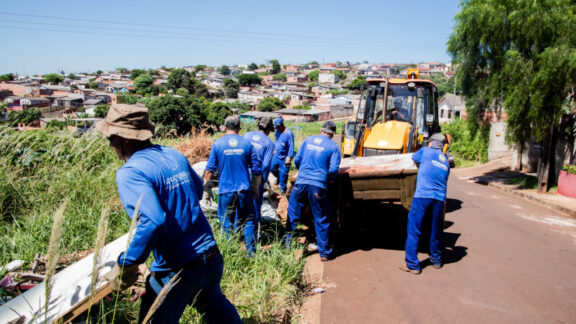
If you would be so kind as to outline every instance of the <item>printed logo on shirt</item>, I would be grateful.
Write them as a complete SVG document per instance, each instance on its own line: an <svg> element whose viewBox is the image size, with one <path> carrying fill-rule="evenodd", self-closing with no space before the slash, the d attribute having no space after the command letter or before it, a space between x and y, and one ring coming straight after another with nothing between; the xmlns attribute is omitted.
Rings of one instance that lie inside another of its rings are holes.
<svg viewBox="0 0 576 324"><path fill-rule="evenodd" d="M166 185L168 190L170 191L180 186L181 185L186 184L191 182L191 178L189 173L185 171L183 171L166 179L165 181L165 185Z"/></svg>
<svg viewBox="0 0 576 324"><path fill-rule="evenodd" d="M321 144L322 140L321 138L316 138L313 140L314 144Z"/></svg>
<svg viewBox="0 0 576 324"><path fill-rule="evenodd" d="M238 143L237 139L233 138L231 140L230 138L228 142L229 146L234 147L235 147L239 144Z"/></svg>
<svg viewBox="0 0 576 324"><path fill-rule="evenodd" d="M444 171L448 171L448 167L446 165L439 162L435 160L432 160L432 165L434 165L436 167L443 169Z"/></svg>
<svg viewBox="0 0 576 324"><path fill-rule="evenodd" d="M441 162L445 162L446 160L445 156L443 155L445 154L439 154L438 158Z"/></svg>
<svg viewBox="0 0 576 324"><path fill-rule="evenodd" d="M255 135L251 138L255 141L259 141L261 137L259 137L261 136L257 134Z"/></svg>
<svg viewBox="0 0 576 324"><path fill-rule="evenodd" d="M325 150L323 147L311 144L308 144L305 148L313 151L322 152Z"/></svg>
<svg viewBox="0 0 576 324"><path fill-rule="evenodd" d="M223 151L224 155L242 155L244 154L244 150L240 148L236 148L238 149L227 149Z"/></svg>

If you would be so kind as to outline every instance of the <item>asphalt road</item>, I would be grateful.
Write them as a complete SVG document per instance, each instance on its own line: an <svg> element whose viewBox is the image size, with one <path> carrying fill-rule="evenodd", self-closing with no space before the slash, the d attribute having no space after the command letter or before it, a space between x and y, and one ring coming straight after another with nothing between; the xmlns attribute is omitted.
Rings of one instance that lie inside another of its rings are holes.
<svg viewBox="0 0 576 324"><path fill-rule="evenodd" d="M360 214L364 215L362 232L354 238L347 236L341 244L341 255L334 260L323 263L324 269L323 279L326 289L321 298L321 323L566 323L576 323L576 220L495 189L457 179L452 175L449 184L447 211L445 223L445 266L439 270L425 265L420 276L399 271L398 267L404 259L405 224L399 216L403 211L387 206L368 206ZM425 260L428 254L420 253L420 259Z"/></svg>

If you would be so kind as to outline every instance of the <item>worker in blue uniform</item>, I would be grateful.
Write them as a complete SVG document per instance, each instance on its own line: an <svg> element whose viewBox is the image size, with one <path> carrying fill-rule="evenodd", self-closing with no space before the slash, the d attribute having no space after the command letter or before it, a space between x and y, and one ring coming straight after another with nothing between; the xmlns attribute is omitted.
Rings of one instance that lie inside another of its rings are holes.
<svg viewBox="0 0 576 324"><path fill-rule="evenodd" d="M422 230L422 225L425 218L431 217L430 252L430 262L433 268L438 269L442 267L442 237L444 213L448 179L450 171L449 160L443 152L446 141L445 135L438 133L433 135L427 145L412 155L412 159L419 166L416 189L408 216L407 237L405 248L405 262L399 267L403 271L417 274L421 274L421 266L418 257L418 247Z"/></svg>
<svg viewBox="0 0 576 324"><path fill-rule="evenodd" d="M297 179L290 196L288 210L288 219L286 224L287 242L290 242L293 233L301 217L302 212L306 204L310 204L314 219L314 224L318 249L322 261L326 261L333 257L333 251L330 236L330 225L331 205L328 199L328 184L336 179L338 173L341 156L338 146L332 139L337 127L332 121L326 121L321 130L321 135L311 136L305 139L297 153L294 162L299 171Z"/></svg>
<svg viewBox="0 0 576 324"><path fill-rule="evenodd" d="M238 135L240 128L240 120L238 116L228 116L225 121L226 132L224 136L214 142L212 146L205 172L205 190L212 190L214 174L218 170L218 189L219 193L217 215L223 230L227 235L243 226L244 242L249 255L253 254L256 250L256 235L257 231L253 197L258 197L259 189L262 179L261 163L252 147L251 142Z"/></svg>
<svg viewBox="0 0 576 324"><path fill-rule="evenodd" d="M257 158L261 164L262 174L262 180L258 189L258 195L254 199L255 214L257 223L260 223L261 219L261 210L263 198L264 186L268 178L270 172L274 147L274 143L268 136L273 129L273 124L271 118L264 117L259 120L258 126L259 130L246 133L243 137L250 141L256 154Z"/></svg>
<svg viewBox="0 0 576 324"><path fill-rule="evenodd" d="M115 265L104 277L115 290L128 289L138 278L138 265L145 263L151 251L155 257L150 267L151 273L146 279L146 292L142 298L138 322L143 322L156 298L164 286L176 275L178 279L164 297L164 302L150 315L152 323L178 323L186 306L191 303L209 323L242 322L235 308L221 292L220 283L223 271L223 262L210 226L200 207L199 202L202 191L202 181L192 169L185 156L171 148L150 143L155 127L149 122L148 111L144 108L131 105L113 104L105 119L96 125L96 129L110 140L110 144L119 158L127 162L115 173L120 198L130 218L136 217L137 225L128 249L120 254Z"/></svg>
<svg viewBox="0 0 576 324"><path fill-rule="evenodd" d="M275 148L272 163L271 171L278 180L278 182L282 194L285 194L287 190L287 184L290 168L294 154L294 137L292 131L285 127L283 117L274 118L273 124L275 128Z"/></svg>

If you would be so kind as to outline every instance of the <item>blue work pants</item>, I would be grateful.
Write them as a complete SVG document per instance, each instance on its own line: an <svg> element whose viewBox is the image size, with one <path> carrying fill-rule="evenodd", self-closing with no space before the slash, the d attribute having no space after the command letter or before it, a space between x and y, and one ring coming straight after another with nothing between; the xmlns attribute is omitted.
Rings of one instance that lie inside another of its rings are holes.
<svg viewBox="0 0 576 324"><path fill-rule="evenodd" d="M223 272L223 260L220 254L205 263L183 268L175 282L174 286L167 290L164 301L160 303L159 307L152 315L150 323L178 323L187 305L193 305L208 323L243 323L235 307L220 290L220 283ZM139 324L143 321L156 298L164 287L177 272L173 271L161 271L148 276L146 282L146 292L142 297L139 318Z"/></svg>
<svg viewBox="0 0 576 324"><path fill-rule="evenodd" d="M422 235L422 223L426 217L432 217L430 237L430 260L432 264L438 265L442 265L442 247L441 236L443 231L444 201L440 201L432 198L413 198L412 204L408 216L407 237L405 247L405 259L407 267L414 270L418 270L421 268L418 258L418 249L421 233Z"/></svg>
<svg viewBox="0 0 576 324"><path fill-rule="evenodd" d="M287 190L287 185L289 174L290 168L285 165L285 159L280 159L276 156L274 156L272 161L271 168L270 172L278 179L278 183L280 187L281 190L285 193Z"/></svg>
<svg viewBox="0 0 576 324"><path fill-rule="evenodd" d="M331 206L328 197L328 190L313 185L303 184L296 184L293 188L289 199L288 214L288 219L286 225L287 241L290 241L297 224L301 220L301 215L307 203L309 203L313 214L318 250L321 257L329 257L333 251L330 239L330 224Z"/></svg>
<svg viewBox="0 0 576 324"><path fill-rule="evenodd" d="M257 227L253 198L251 191L247 190L248 191L243 191L219 194L217 214L219 221L226 236L229 237L230 233L238 231L240 227L243 227L244 239L245 245L249 255L252 255L256 250L256 237Z"/></svg>

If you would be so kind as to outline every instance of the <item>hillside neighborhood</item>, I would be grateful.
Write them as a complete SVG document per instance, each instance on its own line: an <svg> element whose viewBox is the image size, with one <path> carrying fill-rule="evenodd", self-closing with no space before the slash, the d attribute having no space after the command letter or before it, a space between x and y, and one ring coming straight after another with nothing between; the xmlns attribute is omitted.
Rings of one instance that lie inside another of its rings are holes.
<svg viewBox="0 0 576 324"><path fill-rule="evenodd" d="M209 100L228 104L245 122L265 117L278 117L297 122L319 121L352 116L360 101L360 89L365 80L382 76L405 78L407 68L417 68L421 77L446 82L456 75L452 65L435 62L415 64L353 64L340 62L320 64L316 62L300 65L280 65L277 60L271 60L266 64L252 64L213 68L202 65L184 67L180 69L160 68L153 70L129 70L122 68L112 71L100 71L93 73L66 74L62 72L57 74L29 76L7 75L0 84L0 100L5 103L4 118L8 118L12 111L21 112L36 108L43 114L40 119L28 124L20 123L19 129L41 127L51 120L68 120L68 126L74 126L80 119L104 117L105 112L98 113L99 106L123 102L123 97L135 95L142 98L152 98L158 96L180 96L184 93L170 87L169 78L173 71L187 71L204 90L201 95ZM442 122L466 117L465 104L462 97L449 93L441 93L439 117ZM273 109L258 107L265 98L276 98L275 103L279 105ZM242 109L234 109L238 105Z"/></svg>

